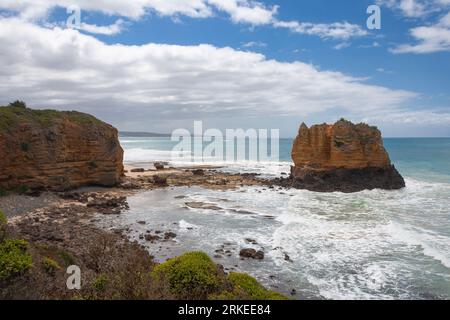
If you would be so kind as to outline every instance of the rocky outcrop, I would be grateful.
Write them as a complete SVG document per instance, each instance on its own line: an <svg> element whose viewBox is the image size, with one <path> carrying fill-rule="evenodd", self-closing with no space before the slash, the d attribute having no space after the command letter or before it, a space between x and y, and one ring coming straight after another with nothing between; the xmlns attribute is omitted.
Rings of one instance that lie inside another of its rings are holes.
<svg viewBox="0 0 450 320"><path fill-rule="evenodd" d="M309 129L304 123L300 127L299 132L293 144L292 157L295 164L291 170L291 182L294 187L327 192L333 191L354 192L366 189L399 189L405 186L404 180L392 164L383 144L380 131L375 127L364 124L354 124L345 120L341 120L333 125L324 124L313 126Z"/></svg>
<svg viewBox="0 0 450 320"><path fill-rule="evenodd" d="M113 127L89 115L77 112L60 112L52 110L33 110L25 108L11 107L0 107L0 188L7 189L21 188L27 189L65 190L88 185L113 186L119 183L123 175L123 151L118 140L118 131Z"/></svg>

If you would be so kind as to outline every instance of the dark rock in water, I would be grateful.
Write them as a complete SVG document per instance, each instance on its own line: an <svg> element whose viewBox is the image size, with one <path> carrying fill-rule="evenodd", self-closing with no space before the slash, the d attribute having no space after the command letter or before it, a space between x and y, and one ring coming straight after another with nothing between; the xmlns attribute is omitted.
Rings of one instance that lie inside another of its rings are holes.
<svg viewBox="0 0 450 320"><path fill-rule="evenodd" d="M160 240L161 238L161 237L157 235L152 235L149 234L145 235L145 240L150 242L154 242Z"/></svg>
<svg viewBox="0 0 450 320"><path fill-rule="evenodd" d="M284 187L302 189L319 192L333 192L337 191L347 193L357 192L365 190L381 189L388 190L397 190L405 187L405 181L393 165L389 168L378 168L374 167L358 169L347 169L343 168L326 171L317 171L305 173L302 178L284 178L276 179L274 182Z"/></svg>
<svg viewBox="0 0 450 320"><path fill-rule="evenodd" d="M293 262L288 254L285 253L284 256L284 260L288 262L292 262L291 263Z"/></svg>
<svg viewBox="0 0 450 320"><path fill-rule="evenodd" d="M356 192L368 189L380 189L393 190L405 187L405 183L403 178L392 164L383 144L380 131L376 127L372 127L365 124L354 124L345 120L341 120L333 125L326 124L313 126L309 128L303 123L300 128L299 133L293 144L292 157L295 164L291 169L291 177L276 179L274 183L284 187L291 187L321 192L332 192L336 191L347 192Z"/></svg>
<svg viewBox="0 0 450 320"><path fill-rule="evenodd" d="M159 162L155 162L154 165L155 169L158 170L164 170L165 168L164 164Z"/></svg>
<svg viewBox="0 0 450 320"><path fill-rule="evenodd" d="M264 252L260 251L256 251L255 249L247 248L245 248L240 251L239 255L244 258L250 258L258 260L263 260L264 258Z"/></svg>
<svg viewBox="0 0 450 320"><path fill-rule="evenodd" d="M153 178L153 182L157 185L163 186L167 186L168 185L167 181L167 177L156 175Z"/></svg>
<svg viewBox="0 0 450 320"><path fill-rule="evenodd" d="M194 169L196 170L192 170L193 175L198 176L203 176L205 175L205 171L202 169Z"/></svg>
<svg viewBox="0 0 450 320"><path fill-rule="evenodd" d="M166 232L164 235L164 239L167 240L172 239L178 236L175 233L171 232Z"/></svg>
<svg viewBox="0 0 450 320"><path fill-rule="evenodd" d="M247 238L244 240L248 243L256 245L257 243L257 241L253 239L249 238Z"/></svg>
<svg viewBox="0 0 450 320"><path fill-rule="evenodd" d="M141 173L145 172L145 169L143 168L134 168L136 169L131 169L130 172L133 173Z"/></svg>
<svg viewBox="0 0 450 320"><path fill-rule="evenodd" d="M201 202L186 202L185 205L189 208L196 209L213 210L215 211L222 210L222 208L214 204L207 203Z"/></svg>

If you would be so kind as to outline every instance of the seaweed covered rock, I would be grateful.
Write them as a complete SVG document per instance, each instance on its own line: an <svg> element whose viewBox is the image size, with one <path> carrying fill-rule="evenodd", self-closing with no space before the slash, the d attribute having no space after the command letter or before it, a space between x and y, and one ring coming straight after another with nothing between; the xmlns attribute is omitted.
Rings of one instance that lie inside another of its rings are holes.
<svg viewBox="0 0 450 320"><path fill-rule="evenodd" d="M16 106L0 107L0 189L16 189L20 188L37 189L64 190L89 185L113 186L119 183L123 174L123 152L118 139L118 131L113 127L87 114L76 112L61 112L53 110L33 110L28 108Z"/></svg>

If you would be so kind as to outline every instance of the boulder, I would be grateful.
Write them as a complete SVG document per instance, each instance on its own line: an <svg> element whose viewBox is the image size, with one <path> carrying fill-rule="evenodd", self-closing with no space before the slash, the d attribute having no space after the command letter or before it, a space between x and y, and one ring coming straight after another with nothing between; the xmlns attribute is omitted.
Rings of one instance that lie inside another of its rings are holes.
<svg viewBox="0 0 450 320"><path fill-rule="evenodd" d="M309 129L304 123L300 127L298 135L294 141L292 151L292 158L295 164L291 169L291 182L293 187L315 191L332 192L332 191L355 192L367 189L399 189L405 187L405 182L391 162L388 154L384 147L380 131L375 127L364 124L355 124L342 119L333 125L325 124L313 126Z"/></svg>
<svg viewBox="0 0 450 320"><path fill-rule="evenodd" d="M246 248L241 250L239 255L244 258L250 258L258 260L263 260L264 258L264 252L262 251L258 251L254 249L250 248Z"/></svg>
<svg viewBox="0 0 450 320"><path fill-rule="evenodd" d="M165 167L164 163L159 162L155 162L154 165L155 169L158 170L164 170L165 168Z"/></svg>

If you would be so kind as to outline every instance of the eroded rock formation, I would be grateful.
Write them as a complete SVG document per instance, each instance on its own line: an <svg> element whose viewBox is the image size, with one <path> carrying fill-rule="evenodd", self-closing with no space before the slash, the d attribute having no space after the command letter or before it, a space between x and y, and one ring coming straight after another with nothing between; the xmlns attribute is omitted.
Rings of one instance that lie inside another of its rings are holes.
<svg viewBox="0 0 450 320"><path fill-rule="evenodd" d="M11 107L0 107L0 188L7 189L13 189L17 188L32 189L65 190L88 185L111 186L118 184L123 176L123 151L118 140L118 133L115 128L89 115L77 112L60 112L52 110L33 110L25 108Z"/></svg>
<svg viewBox="0 0 450 320"><path fill-rule="evenodd" d="M300 125L299 133L293 144L292 157L295 164L291 170L291 177L293 185L298 188L303 188L315 191L333 191L354 192L366 189L399 189L405 186L404 180L392 164L388 154L384 148L380 131L375 127L364 124L354 124L345 120L341 120L333 125L325 124L313 126L309 128L304 124Z"/></svg>

